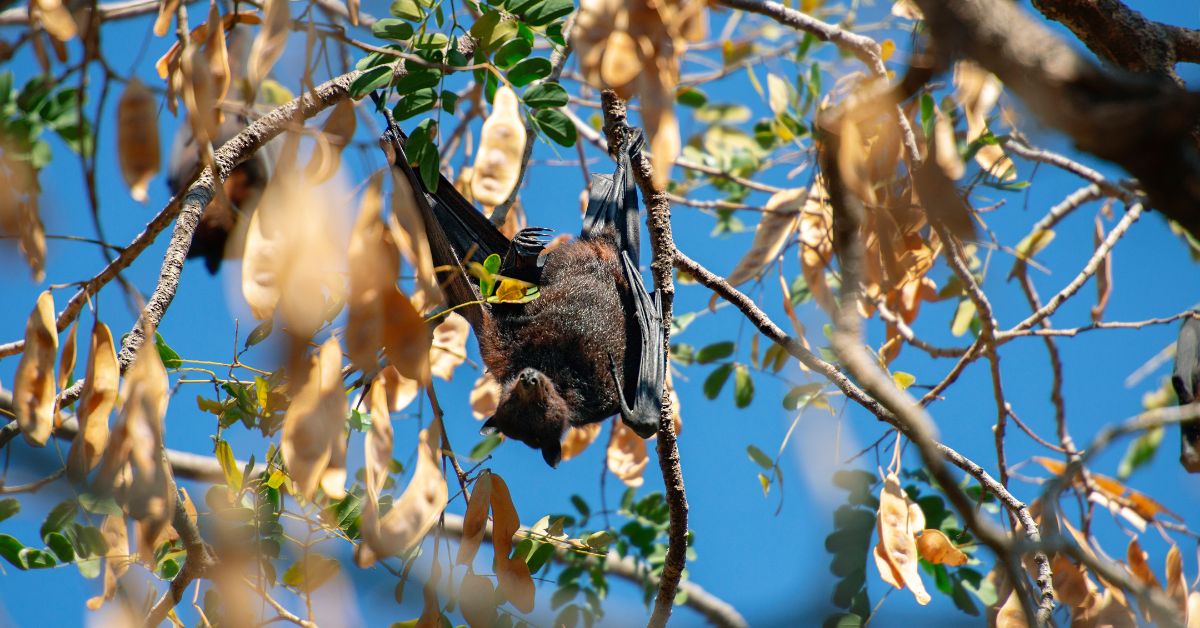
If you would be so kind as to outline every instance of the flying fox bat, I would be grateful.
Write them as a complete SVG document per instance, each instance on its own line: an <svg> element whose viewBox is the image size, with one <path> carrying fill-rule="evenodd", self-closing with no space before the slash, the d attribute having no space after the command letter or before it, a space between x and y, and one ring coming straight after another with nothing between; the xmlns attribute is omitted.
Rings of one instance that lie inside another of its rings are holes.
<svg viewBox="0 0 1200 628"><path fill-rule="evenodd" d="M430 193L404 157L402 135L390 121L384 141L396 155L394 166L413 189L424 220L435 267L452 267L451 278L443 284L449 307L480 301L480 292L462 270L471 261L482 262L492 253L502 258L499 274L538 285L540 297L525 303L478 303L461 309L475 331L485 365L503 387L496 413L486 420L481 433L501 433L541 451L545 461L554 468L561 461L561 440L567 428L598 422L616 414L641 437L648 438L657 428L666 371L660 296L646 292L639 270L639 204L630 171L630 155L640 151L643 143L640 133L619 156L615 175L594 175L581 236L544 253L549 231L540 227L525 228L510 241L442 176L436 190Z"/></svg>
<svg viewBox="0 0 1200 628"><path fill-rule="evenodd" d="M1195 402L1200 391L1200 320L1189 318L1182 324L1176 346L1176 358L1172 382L1180 405L1185 405ZM1200 418L1180 423L1181 431L1181 464L1189 473L1200 473Z"/></svg>

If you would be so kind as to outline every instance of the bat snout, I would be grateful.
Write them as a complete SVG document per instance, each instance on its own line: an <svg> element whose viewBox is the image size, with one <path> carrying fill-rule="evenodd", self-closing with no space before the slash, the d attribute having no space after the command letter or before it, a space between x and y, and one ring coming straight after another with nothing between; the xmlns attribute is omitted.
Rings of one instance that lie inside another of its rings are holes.
<svg viewBox="0 0 1200 628"><path fill-rule="evenodd" d="M527 388L532 388L538 385L542 376L536 369L531 368L523 369L518 376L518 384Z"/></svg>

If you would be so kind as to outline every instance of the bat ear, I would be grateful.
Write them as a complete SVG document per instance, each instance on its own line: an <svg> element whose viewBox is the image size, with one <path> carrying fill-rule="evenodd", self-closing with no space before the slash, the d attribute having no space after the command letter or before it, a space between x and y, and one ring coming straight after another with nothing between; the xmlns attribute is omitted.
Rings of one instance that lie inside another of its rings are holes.
<svg viewBox="0 0 1200 628"><path fill-rule="evenodd" d="M494 415L486 420L480 429L480 434L486 436L494 434L498 432L498 426L495 424Z"/></svg>
<svg viewBox="0 0 1200 628"><path fill-rule="evenodd" d="M551 443L544 445L541 449L543 457L546 463L553 468L557 468L562 458L561 443L556 440Z"/></svg>

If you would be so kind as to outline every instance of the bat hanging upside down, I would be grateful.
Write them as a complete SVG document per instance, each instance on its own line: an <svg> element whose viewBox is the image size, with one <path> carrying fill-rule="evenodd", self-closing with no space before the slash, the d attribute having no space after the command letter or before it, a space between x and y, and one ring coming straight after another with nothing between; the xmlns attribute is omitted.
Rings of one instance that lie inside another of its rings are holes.
<svg viewBox="0 0 1200 628"><path fill-rule="evenodd" d="M1200 393L1200 320L1189 318L1182 323L1176 346L1176 359L1172 382L1180 405L1186 405L1197 401L1197 397ZM1189 473L1200 473L1200 418L1181 422L1181 449L1180 462Z"/></svg>
<svg viewBox="0 0 1200 628"><path fill-rule="evenodd" d="M549 230L535 227L524 229L510 241L443 177L435 192L429 193L403 157L400 132L392 125L383 142L399 157L394 165L413 188L425 220L434 266L453 268L452 277L444 285L448 308L474 302L460 309L479 337L482 360L503 388L497 410L484 424L483 433L499 432L541 451L548 465L557 466L561 459L561 440L569 427L597 422L618 414L640 437L648 438L657 429L666 372L662 318L658 295L648 295L637 267L639 256L639 207L630 172L630 155L640 151L643 143L640 133L620 156L614 176L594 175L582 235L544 254ZM482 262L493 253L502 258L499 274L538 285L540 297L525 303L481 303L477 287L461 269L470 261Z"/></svg>

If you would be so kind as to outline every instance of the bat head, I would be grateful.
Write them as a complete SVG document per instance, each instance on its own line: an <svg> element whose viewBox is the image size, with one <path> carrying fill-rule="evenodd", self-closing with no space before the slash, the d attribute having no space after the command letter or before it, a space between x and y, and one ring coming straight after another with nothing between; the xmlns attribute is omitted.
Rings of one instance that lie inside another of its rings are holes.
<svg viewBox="0 0 1200 628"><path fill-rule="evenodd" d="M569 424L570 409L559 393L553 381L543 373L533 368L525 368L514 378L504 385L495 414L486 421L481 430L481 434L490 434L498 431L507 437L521 441L532 448L541 450L545 461L552 467L556 467L561 460L561 439Z"/></svg>

